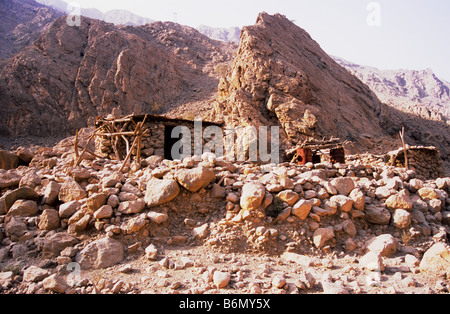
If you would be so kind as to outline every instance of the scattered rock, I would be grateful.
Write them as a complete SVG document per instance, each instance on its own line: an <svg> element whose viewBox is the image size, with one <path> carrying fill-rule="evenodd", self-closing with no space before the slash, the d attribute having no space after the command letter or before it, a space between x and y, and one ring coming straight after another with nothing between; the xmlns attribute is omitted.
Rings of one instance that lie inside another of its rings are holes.
<svg viewBox="0 0 450 314"><path fill-rule="evenodd" d="M305 220L308 216L312 208L312 202L311 202L307 200L301 200L295 204L292 208L292 214L296 216L301 220Z"/></svg>
<svg viewBox="0 0 450 314"><path fill-rule="evenodd" d="M389 211L386 208L373 205L367 205L365 208L365 220L371 223L379 225L387 225L389 224L391 219L391 215Z"/></svg>
<svg viewBox="0 0 450 314"><path fill-rule="evenodd" d="M439 197L434 188L424 187L417 191L417 193L422 199L426 201L434 199L438 199Z"/></svg>
<svg viewBox="0 0 450 314"><path fill-rule="evenodd" d="M17 155L11 153L4 150L0 150L0 169L8 170L17 168L19 163L19 159Z"/></svg>
<svg viewBox="0 0 450 314"><path fill-rule="evenodd" d="M40 268L36 266L31 266L25 270L23 276L23 280L26 282L37 282L41 281L50 275L48 271L44 269Z"/></svg>
<svg viewBox="0 0 450 314"><path fill-rule="evenodd" d="M280 275L276 275L272 280L272 286L278 288L278 289L282 289L285 285L286 284L286 280L284 276Z"/></svg>
<svg viewBox="0 0 450 314"><path fill-rule="evenodd" d="M428 250L427 250L422 259L419 266L421 270L426 272L438 274L442 274L446 273L448 279L448 274L450 274L450 248L445 245L446 244L441 243L437 243L433 246Z"/></svg>
<svg viewBox="0 0 450 314"><path fill-rule="evenodd" d="M61 202L66 203L72 201L82 200L83 199L87 197L87 194L85 190L73 179L69 177L67 178L66 178L60 189L58 197Z"/></svg>
<svg viewBox="0 0 450 314"><path fill-rule="evenodd" d="M349 293L347 289L339 282L333 282L333 280L330 274L326 272L323 276L322 281L322 286L324 293L324 294L335 295L343 294L347 294Z"/></svg>
<svg viewBox="0 0 450 314"><path fill-rule="evenodd" d="M148 182L146 190L145 198L145 202L149 208L155 207L162 204L169 202L176 198L180 192L179 184L174 180L163 180L153 179Z"/></svg>
<svg viewBox="0 0 450 314"><path fill-rule="evenodd" d="M50 181L47 185L44 194L43 200L44 204L50 205L54 205L57 200L58 200L58 196L62 185L54 181Z"/></svg>
<svg viewBox="0 0 450 314"><path fill-rule="evenodd" d="M78 201L71 201L60 205L59 208L59 215L61 219L69 218L81 207L81 203Z"/></svg>
<svg viewBox="0 0 450 314"><path fill-rule="evenodd" d="M150 212L146 214L148 215L147 216L150 220L151 221L158 224L161 224L167 221L169 217L168 216L168 215L164 213Z"/></svg>
<svg viewBox="0 0 450 314"><path fill-rule="evenodd" d="M338 206L339 207L337 208L343 212L350 212L350 211L352 208L353 204L353 200L349 197L348 197L341 195L335 195L337 196L332 196L330 199L331 202L335 202Z"/></svg>
<svg viewBox="0 0 450 314"><path fill-rule="evenodd" d="M17 200L12 206L8 212L7 217L15 216L26 217L31 217L37 215L39 210L36 202L34 201L21 200Z"/></svg>
<svg viewBox="0 0 450 314"><path fill-rule="evenodd" d="M194 229L192 232L193 237L200 239L202 239L206 238L208 234L208 230L209 224L207 223L203 225Z"/></svg>
<svg viewBox="0 0 450 314"><path fill-rule="evenodd" d="M145 249L145 255L148 260L152 261L156 260L156 259L158 255L158 251L156 247L152 244Z"/></svg>
<svg viewBox="0 0 450 314"><path fill-rule="evenodd" d="M94 214L94 218L97 219L103 219L112 217L113 213L113 210L111 206L109 205L104 205L98 209Z"/></svg>
<svg viewBox="0 0 450 314"><path fill-rule="evenodd" d="M58 232L46 237L42 249L42 258L54 258L58 256L65 248L74 246L79 243L79 240L73 236L67 233L63 232Z"/></svg>
<svg viewBox="0 0 450 314"><path fill-rule="evenodd" d="M11 285L14 280L14 274L12 271L8 271L6 272L0 272L0 286L5 287L7 287Z"/></svg>
<svg viewBox="0 0 450 314"><path fill-rule="evenodd" d="M380 252L373 251L369 251L369 252L359 259L359 265L364 268L368 270L373 271L381 272L385 270L385 266L381 255Z"/></svg>
<svg viewBox="0 0 450 314"><path fill-rule="evenodd" d="M314 233L313 237L313 241L316 247L318 248L322 248L327 241L334 238L335 236L335 234L332 228L318 228Z"/></svg>
<svg viewBox="0 0 450 314"><path fill-rule="evenodd" d="M43 280L43 286L46 290L61 294L65 293L66 291L69 287L67 283L64 279L64 278L58 275L58 274L54 274L50 276Z"/></svg>
<svg viewBox="0 0 450 314"><path fill-rule="evenodd" d="M353 189L355 189L355 185L353 179L348 177L339 177L341 178L336 178L331 180L331 185L335 187L338 193L345 196L348 196Z"/></svg>
<svg viewBox="0 0 450 314"><path fill-rule="evenodd" d="M379 253L382 256L388 257L396 253L397 252L398 240L393 237L392 235L388 234L384 234L379 236L378 236L371 239L366 243L366 248L367 246L368 251L375 252Z"/></svg>
<svg viewBox="0 0 450 314"><path fill-rule="evenodd" d="M24 234L27 230L27 226L25 224L21 219L14 217L12 217L8 223L6 225L5 230L6 236L10 238L13 242L19 241L20 239Z"/></svg>
<svg viewBox="0 0 450 314"><path fill-rule="evenodd" d="M201 167L197 167L192 169L181 169L174 175L179 184L188 190L194 193L207 186L214 181L215 181L216 177L214 171L209 168Z"/></svg>
<svg viewBox="0 0 450 314"><path fill-rule="evenodd" d="M388 208L395 209L401 209L411 211L413 207L413 204L410 198L410 196L407 190L405 189L395 195L390 196L386 201L386 205Z"/></svg>
<svg viewBox="0 0 450 314"><path fill-rule="evenodd" d="M284 202L288 204L289 206L293 206L297 201L299 199L299 195L297 193L290 190L286 190L281 192L276 196Z"/></svg>
<svg viewBox="0 0 450 314"><path fill-rule="evenodd" d="M106 203L108 197L106 193L94 193L89 197L87 198L86 203L87 209L92 212L94 212L96 211Z"/></svg>
<svg viewBox="0 0 450 314"><path fill-rule="evenodd" d="M39 225L39 229L44 230L52 230L56 229L60 227L60 220L58 211L57 211L53 209L45 209L41 215Z"/></svg>
<svg viewBox="0 0 450 314"><path fill-rule="evenodd" d="M144 210L146 204L144 200L145 199L136 199L138 200L131 201L121 202L118 207L118 211L121 213L126 214L135 214L139 213L143 210Z"/></svg>
<svg viewBox="0 0 450 314"><path fill-rule="evenodd" d="M411 224L411 217L412 217L411 213L403 209L396 209L393 216L392 217L392 224L399 229L404 229L408 228Z"/></svg>
<svg viewBox="0 0 450 314"><path fill-rule="evenodd" d="M34 190L29 187L21 187L8 193L3 196L0 200L0 202L3 198L3 204L5 212L8 212L11 207L16 201L20 199L25 200L29 200L38 201L39 197L38 193Z"/></svg>
<svg viewBox="0 0 450 314"><path fill-rule="evenodd" d="M124 247L122 243L118 241L108 237L92 242L85 247L82 251L78 252L75 258L75 261L80 264L81 268L86 270L91 269L97 269L106 268L122 262L125 257L125 251Z"/></svg>
<svg viewBox="0 0 450 314"><path fill-rule="evenodd" d="M250 211L254 210L259 207L262 203L265 196L265 188L263 184L257 183L248 183L243 186L240 202L240 205L242 209Z"/></svg>
<svg viewBox="0 0 450 314"><path fill-rule="evenodd" d="M216 287L219 289L225 288L229 283L231 279L231 275L227 272L215 271L213 277L213 281Z"/></svg>

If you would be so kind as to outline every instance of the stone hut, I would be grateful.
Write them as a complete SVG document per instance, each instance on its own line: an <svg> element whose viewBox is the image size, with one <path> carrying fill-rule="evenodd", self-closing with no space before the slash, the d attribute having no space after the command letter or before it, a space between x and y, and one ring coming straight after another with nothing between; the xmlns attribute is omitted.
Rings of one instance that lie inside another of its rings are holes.
<svg viewBox="0 0 450 314"><path fill-rule="evenodd" d="M407 152L409 167L411 170L415 170L417 175L423 177L427 179L435 179L444 176L444 171L443 164L439 150L436 147L415 146L407 148ZM389 161L390 166L405 167L405 153L403 148L388 153Z"/></svg>
<svg viewBox="0 0 450 314"><path fill-rule="evenodd" d="M181 151L177 154L173 154L174 145L179 145L180 141L184 136L174 129L181 126L184 131L189 130L190 134L191 151L193 156L195 151L195 141L198 141L200 137L196 136L193 132L201 130L202 135L206 128L213 126L223 128L222 124L202 121L195 121L180 119L171 119L166 117L154 115L131 115L123 118L117 118L110 116L104 119L97 118L95 123L97 136L95 138L95 153L104 158L109 158L115 160L124 160L131 150L131 157L148 157L153 155L157 155L169 160L178 159L183 152ZM201 135L202 147L209 142Z"/></svg>

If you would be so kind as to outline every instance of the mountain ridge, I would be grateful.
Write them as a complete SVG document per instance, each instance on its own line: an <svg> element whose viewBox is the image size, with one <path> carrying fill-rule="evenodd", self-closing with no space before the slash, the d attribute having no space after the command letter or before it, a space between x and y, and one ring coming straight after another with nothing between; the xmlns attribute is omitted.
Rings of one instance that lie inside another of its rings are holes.
<svg viewBox="0 0 450 314"><path fill-rule="evenodd" d="M89 18L102 20L109 23L113 23L115 25L123 25L138 26L148 24L156 21L149 18L143 17L126 10L117 9L115 10L110 10L106 12L103 12L95 8L80 8L81 15ZM65 14L69 14L72 13L70 4L64 1L60 0L35 0L39 3L45 5Z"/></svg>
<svg viewBox="0 0 450 314"><path fill-rule="evenodd" d="M375 67L359 65L343 59L339 57L333 57L337 62L359 78L374 91L382 102L406 112L411 112L426 119L444 122L450 125L450 83L437 77L431 69L421 70L410 70L406 69L388 70L380 70Z"/></svg>

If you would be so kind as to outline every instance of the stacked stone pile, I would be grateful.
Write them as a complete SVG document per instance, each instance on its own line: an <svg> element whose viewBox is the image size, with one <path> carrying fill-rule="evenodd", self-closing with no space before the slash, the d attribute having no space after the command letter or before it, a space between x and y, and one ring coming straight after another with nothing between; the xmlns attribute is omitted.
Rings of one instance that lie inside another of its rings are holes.
<svg viewBox="0 0 450 314"><path fill-rule="evenodd" d="M43 282L44 291L65 292L71 287L67 282L67 266L74 263L83 270L107 268L134 258L156 261L166 246L196 247L203 246L212 250L229 253L263 252L268 254L298 256L336 253L362 255L360 263L369 269L382 269L384 252L368 249L367 241L380 235L390 235L397 246L415 243L422 249L414 251L417 259L435 243L442 243L439 252L444 259L426 257L423 269L433 270L449 278L447 235L450 231L450 178L423 180L416 178L414 171L390 166L361 165L358 161L347 164L309 164L302 166L286 163L274 166L259 166L248 163L232 163L208 153L179 161L169 161L155 155L142 160L141 164L131 163L120 173L121 162L102 159L84 159L79 167L73 167L74 153L57 145L54 149L42 149L35 151L29 166L22 166L9 170L0 170L0 263L4 266L17 261L16 277L3 270L2 275L10 279L0 282L5 292L35 273L25 263L28 259L45 261L54 267L33 277L32 282Z"/></svg>

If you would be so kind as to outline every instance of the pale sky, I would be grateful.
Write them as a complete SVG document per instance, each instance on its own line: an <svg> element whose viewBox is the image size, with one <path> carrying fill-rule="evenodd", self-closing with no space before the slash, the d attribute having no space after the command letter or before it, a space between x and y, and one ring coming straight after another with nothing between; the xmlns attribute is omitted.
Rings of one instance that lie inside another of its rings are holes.
<svg viewBox="0 0 450 314"><path fill-rule="evenodd" d="M129 0L125 1L113 0L73 0L84 8L96 8L104 12L113 9L125 9L134 13L154 20L173 21L189 26L196 27L202 24L214 27L240 27L254 24L259 12L265 11L270 14L279 13L283 14L307 31L321 46L329 54L337 56L359 64L372 66L382 69L412 69L421 70L430 68L442 79L450 82L450 0L444 0L312 0L228 0L224 1L190 0L167 0L159 1Z"/></svg>

